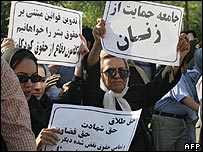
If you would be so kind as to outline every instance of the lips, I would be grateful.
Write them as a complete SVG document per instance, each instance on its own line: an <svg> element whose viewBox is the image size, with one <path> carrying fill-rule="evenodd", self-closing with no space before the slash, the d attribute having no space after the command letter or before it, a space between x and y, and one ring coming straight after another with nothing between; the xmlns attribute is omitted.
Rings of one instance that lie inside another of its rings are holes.
<svg viewBox="0 0 203 152"><path fill-rule="evenodd" d="M33 93L33 95L37 97L41 95L41 93Z"/></svg>
<svg viewBox="0 0 203 152"><path fill-rule="evenodd" d="M111 83L116 84L120 84L124 82L122 81L114 81Z"/></svg>
<svg viewBox="0 0 203 152"><path fill-rule="evenodd" d="M25 96L27 97L31 96L31 93L33 93L29 90L25 90L24 93Z"/></svg>

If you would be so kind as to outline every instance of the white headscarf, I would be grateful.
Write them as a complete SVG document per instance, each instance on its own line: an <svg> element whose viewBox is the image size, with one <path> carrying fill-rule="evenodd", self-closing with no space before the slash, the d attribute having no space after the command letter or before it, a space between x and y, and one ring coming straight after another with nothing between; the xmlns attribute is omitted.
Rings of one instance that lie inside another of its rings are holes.
<svg viewBox="0 0 203 152"><path fill-rule="evenodd" d="M124 111L132 111L130 105L128 103L123 97L126 93L129 87L127 85L128 85L129 77L127 79L126 85L124 89L119 95L119 93L115 93L111 90L108 90L105 85L102 79L102 76L100 79L100 88L104 91L106 92L104 96L103 103L104 108L107 109L111 109L116 110L116 101L117 99L117 101L120 106L123 112ZM115 99L116 97L116 100Z"/></svg>

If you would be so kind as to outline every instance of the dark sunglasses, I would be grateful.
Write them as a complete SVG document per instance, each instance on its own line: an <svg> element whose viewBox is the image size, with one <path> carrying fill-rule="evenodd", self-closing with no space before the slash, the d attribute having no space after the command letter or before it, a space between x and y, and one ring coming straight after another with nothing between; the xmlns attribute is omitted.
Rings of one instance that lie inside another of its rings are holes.
<svg viewBox="0 0 203 152"><path fill-rule="evenodd" d="M37 74L34 74L30 76L31 77L24 75L17 75L18 79L19 79L20 83L27 83L30 78L31 82L36 83L36 82L40 82L42 78L41 76Z"/></svg>
<svg viewBox="0 0 203 152"><path fill-rule="evenodd" d="M106 70L102 73L104 73L111 78L115 78L115 77L117 73L118 72L121 78L127 78L129 75L129 70L128 70L125 68L118 68L118 70L115 68L110 68Z"/></svg>

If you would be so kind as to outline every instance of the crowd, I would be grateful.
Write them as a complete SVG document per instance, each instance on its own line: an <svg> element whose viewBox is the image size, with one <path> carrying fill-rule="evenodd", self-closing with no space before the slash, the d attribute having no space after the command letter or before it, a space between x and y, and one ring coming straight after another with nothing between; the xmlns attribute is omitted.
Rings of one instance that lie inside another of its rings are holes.
<svg viewBox="0 0 203 152"><path fill-rule="evenodd" d="M15 47L14 40L10 38L4 38L1 44L1 150L4 151L31 151L42 150L43 145L56 145L59 140L57 135L62 132L55 128L48 128L48 124L52 107L54 103L70 104L91 106L114 110L131 111L142 109L137 128L129 149L131 151L150 151L154 150L159 151L181 151L185 149L184 144L189 143L201 143L202 139L201 135L202 125L202 47L197 48L198 41L195 37L193 31L184 31L180 34L177 49L180 53L180 66L163 66L158 69L155 64L123 59L103 52L100 38L105 36L105 21L102 19L97 19L97 24L93 29L85 27L80 37L82 42L78 52L83 58L80 66L73 68L64 66L40 64L37 63L37 59L29 49Z"/></svg>

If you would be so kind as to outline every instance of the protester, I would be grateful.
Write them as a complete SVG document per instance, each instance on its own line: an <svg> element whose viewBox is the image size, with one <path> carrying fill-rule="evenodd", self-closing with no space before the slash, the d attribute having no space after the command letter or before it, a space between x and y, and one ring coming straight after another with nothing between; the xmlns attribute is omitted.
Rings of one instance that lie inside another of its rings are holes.
<svg viewBox="0 0 203 152"><path fill-rule="evenodd" d="M26 49L22 48L15 48L7 50L6 50L2 56L7 62L14 71L18 78L20 82L21 87L25 96L27 100L30 112L31 121L32 129L35 135L36 141L37 150L41 150L42 146L46 144L52 145L56 144L57 141L58 143L58 138L56 134L56 133L60 134L61 133L58 129L52 128L47 128L48 126L48 121L47 114L42 107L36 97L32 95L35 84L41 80L41 76L38 75L37 62L37 60L32 52Z"/></svg>
<svg viewBox="0 0 203 152"><path fill-rule="evenodd" d="M191 56L194 57L194 53L196 52L198 42L200 41L198 40L196 31L192 29L188 29L190 30L185 30L180 33L186 33L187 35L187 37L186 38L190 45L190 48ZM189 63L188 62L187 69L192 69L194 65L194 59L193 57Z"/></svg>
<svg viewBox="0 0 203 152"><path fill-rule="evenodd" d="M48 66L50 73L51 71L51 75L56 74L60 76L60 78L57 82L56 86L59 88L63 88L62 87L64 84L72 79L74 72L74 67L65 66L61 65L50 65Z"/></svg>
<svg viewBox="0 0 203 152"><path fill-rule="evenodd" d="M37 151L36 146L34 133L32 131L29 111L28 104L20 86L18 79L15 74L6 61L2 58L1 59L1 151Z"/></svg>
<svg viewBox="0 0 203 152"><path fill-rule="evenodd" d="M84 88L83 105L92 106L110 109L118 110L131 111L148 108L152 104L157 101L172 88L179 80L181 75L181 71L179 67L172 67L168 66L164 69L161 70L154 80L146 84L134 85L129 86L128 88L129 74L130 76L128 64L126 60L110 55L106 53L100 56L100 53L102 49L100 39L102 37L104 37L105 32L104 19L98 19L97 22L98 23L93 30L95 42L92 49L89 53L84 56L85 66L87 73L87 79L84 83ZM129 150L152 150L151 147L148 147L148 138L145 131L142 128L142 113L141 113L136 132L132 142ZM177 47L180 52L180 63L189 50L189 45L185 39L186 35L182 34L179 38L179 42ZM79 87L70 87L69 92L77 99L77 91ZM75 82L71 84L73 86L78 83Z"/></svg>
<svg viewBox="0 0 203 152"><path fill-rule="evenodd" d="M186 79L187 77L187 82L188 82L194 97L194 99L198 104L199 102L199 100L197 96L196 86L197 82L202 74L202 48L198 48L195 52L194 55L193 60L194 58L194 65L192 69L190 70L189 68L185 74Z"/></svg>
<svg viewBox="0 0 203 152"><path fill-rule="evenodd" d="M54 102L58 103L69 104L73 104L82 105L83 103L82 99L83 95L84 75L84 71L83 67L84 61L82 60L80 65L75 67L74 74L72 80L68 82L63 85L62 90L59 95L60 97L60 99ZM82 35L80 35L80 37L83 43L84 44L80 46L78 53L81 55L83 60L84 55L88 53L89 51L85 37ZM74 90L74 91L70 91L70 90ZM77 91L76 93L75 91L76 89Z"/></svg>
<svg viewBox="0 0 203 152"><path fill-rule="evenodd" d="M185 149L184 144L189 143L195 143L195 124L197 120L197 113L199 106L194 99L193 95L189 86L186 79L184 74L182 74L181 78L175 87L173 88L157 102L154 107L154 113L152 117L152 123L151 121L153 139L154 145L154 150L159 151L180 151ZM189 52L185 57L183 61L181 69L183 73L187 70L187 65L190 61L192 57Z"/></svg>
<svg viewBox="0 0 203 152"><path fill-rule="evenodd" d="M60 92L62 87L68 85L64 83L66 83L72 80L73 74L74 76L75 69L74 67L70 67L58 65L49 65L49 70L52 76L51 78L50 76L50 81L51 81L56 82L57 90L56 88L54 89L51 88L49 91L47 88L47 93L51 98L53 100L58 100L59 98L58 94L62 94ZM92 29L88 27L83 27L82 31L82 35L85 39L87 46L88 50L91 50L94 42L94 38L92 34ZM57 77L58 79L57 81L56 79ZM83 72L85 72L84 70ZM55 81L54 80L55 78Z"/></svg>
<svg viewBox="0 0 203 152"><path fill-rule="evenodd" d="M130 86L130 84L147 84L148 82L153 80L156 74L155 64L142 62L134 61L133 59L129 64L129 60L128 59L130 73L128 86ZM146 129L148 133L151 134L150 123L151 123L151 119L153 112L154 104L151 105L151 106L145 109L143 109L143 122L145 122ZM149 134L149 139L151 137Z"/></svg>
<svg viewBox="0 0 203 152"><path fill-rule="evenodd" d="M32 94L37 92L36 91L36 90L33 92L34 89L37 89L36 84L37 83L38 83L45 78L45 66L44 69L39 68L39 72L41 76L38 75L37 60L33 53L30 51L26 49L22 48L11 48L7 50L6 50L2 56L9 64L16 74L20 82L21 86L21 87L28 102L31 118L32 129L35 134L37 146L37 150L41 150L43 145L47 144L51 145L55 145L58 141L57 132L58 134L62 133L57 129L53 128L47 128L51 110L50 106L50 102L48 105L45 109L39 100L40 99L41 101L42 97L44 88L42 89L41 94L34 94L38 97L37 98ZM85 39L81 34L80 37L83 43L82 44L79 49L78 53L82 55L88 51L89 50L82 45L85 43ZM80 67L76 67L75 74L81 74L78 76L82 76L82 70ZM61 94L66 90L62 90Z"/></svg>
<svg viewBox="0 0 203 152"><path fill-rule="evenodd" d="M48 120L51 113L52 106L53 104L51 100L47 95L45 92L46 87L46 83L47 75L45 64L38 64L38 74L42 77L40 81L41 82L36 82L35 86L33 90L33 94L37 99L40 103L40 104L45 111L45 113L47 114L47 118Z"/></svg>
<svg viewBox="0 0 203 152"><path fill-rule="evenodd" d="M134 85L137 84L137 85L142 84L148 84L146 83L150 82L148 74L145 71L139 64L135 64L138 63L133 61L135 60L126 60L128 61L130 76L129 74L129 79L128 86ZM153 103L151 106L142 110L142 119L141 124L142 122L142 129L145 130L146 135L147 135L145 140L146 140L148 144L147 143L148 147L154 148L153 147L152 138L150 125L151 121L151 117L153 113L153 109L154 105ZM141 65L145 65L144 62L142 62L143 64Z"/></svg>

